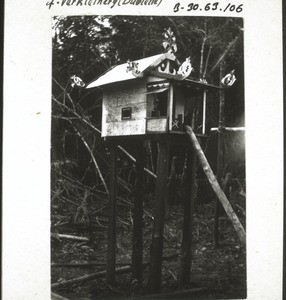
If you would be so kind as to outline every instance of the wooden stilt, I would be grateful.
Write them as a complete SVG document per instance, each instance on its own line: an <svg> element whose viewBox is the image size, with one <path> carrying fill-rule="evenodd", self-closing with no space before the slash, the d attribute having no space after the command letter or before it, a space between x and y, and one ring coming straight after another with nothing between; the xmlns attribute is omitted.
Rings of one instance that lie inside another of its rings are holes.
<svg viewBox="0 0 286 300"><path fill-rule="evenodd" d="M162 255L163 251L163 241L165 209L165 197L166 181L168 166L168 149L166 140L160 139L159 142L159 152L157 166L156 199L154 220L153 235L151 249L150 272L150 281L149 283L150 293L156 293L160 292L161 284Z"/></svg>
<svg viewBox="0 0 286 300"><path fill-rule="evenodd" d="M205 89L203 92L203 118L202 131L203 136L205 133L206 117L206 95L207 91Z"/></svg>
<svg viewBox="0 0 286 300"><path fill-rule="evenodd" d="M222 182L224 163L224 132L222 132L222 129L225 125L225 103L224 90L220 90L220 94L219 115L218 140L217 166L217 178L218 182L222 187ZM214 246L216 249L219 245L219 217L222 210L222 208L221 204L218 199L217 201L216 199L215 219L214 224ZM221 62L220 67L220 78L222 78L224 70L223 64Z"/></svg>
<svg viewBox="0 0 286 300"><path fill-rule="evenodd" d="M167 179L165 202L165 219L168 219L170 214L170 207L175 204L174 203L176 195L177 185L176 179L178 166L178 158L179 157L175 156L172 158L170 175Z"/></svg>
<svg viewBox="0 0 286 300"><path fill-rule="evenodd" d="M109 193L110 191L109 198L109 211L108 234L108 240L107 261L106 280L108 284L113 284L115 280L115 274L116 252L116 207L117 185L116 181L117 165L117 149L116 145L112 144L110 146L110 182Z"/></svg>
<svg viewBox="0 0 286 300"><path fill-rule="evenodd" d="M143 143L139 143L137 146L136 169L136 175L137 177L135 189L134 207L133 230L133 240L132 259L132 263L133 271L132 275L133 279L141 280L142 276L142 268L143 246L143 185L144 163L144 152Z"/></svg>
<svg viewBox="0 0 286 300"><path fill-rule="evenodd" d="M195 194L195 190L196 168L196 155L192 147L187 147L187 161L184 179L185 192L184 201L184 212L183 231L182 244L181 267L181 275L180 284L183 289L189 286L191 277L192 251L192 241L193 221L193 217Z"/></svg>

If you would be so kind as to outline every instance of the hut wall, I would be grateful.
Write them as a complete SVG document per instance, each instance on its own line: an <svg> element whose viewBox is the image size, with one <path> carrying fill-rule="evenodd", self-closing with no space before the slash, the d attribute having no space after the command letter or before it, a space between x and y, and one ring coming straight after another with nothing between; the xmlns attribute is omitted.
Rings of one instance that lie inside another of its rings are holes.
<svg viewBox="0 0 286 300"><path fill-rule="evenodd" d="M102 126L102 137L115 136L138 135L146 134L146 111L147 107L146 94L146 83L144 79L134 79L136 80L129 81L125 83L121 83L116 85L109 85L103 88L103 103ZM126 117L122 116L122 110L129 111L130 115Z"/></svg>

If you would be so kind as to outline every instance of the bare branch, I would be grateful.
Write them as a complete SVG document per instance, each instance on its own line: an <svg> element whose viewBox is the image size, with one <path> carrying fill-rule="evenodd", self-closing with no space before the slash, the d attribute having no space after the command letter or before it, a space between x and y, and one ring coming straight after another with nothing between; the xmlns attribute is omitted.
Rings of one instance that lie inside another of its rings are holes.
<svg viewBox="0 0 286 300"><path fill-rule="evenodd" d="M211 73L218 67L220 63L226 55L232 46L235 44L239 37L239 34L234 40L230 42L228 46L227 46L225 51L224 52L219 58L213 67L210 72Z"/></svg>
<svg viewBox="0 0 286 300"><path fill-rule="evenodd" d="M210 46L208 52L207 57L205 63L205 67L203 75L203 79L205 79L206 75L206 73L208 65L210 55L212 48L212 46Z"/></svg>
<svg viewBox="0 0 286 300"><path fill-rule="evenodd" d="M96 160L91 149L90 148L88 144L84 138L80 133L75 127L72 123L73 130L74 129L77 134L81 139L87 149L90 154L96 169L102 182L106 192L109 193L106 183L103 177Z"/></svg>

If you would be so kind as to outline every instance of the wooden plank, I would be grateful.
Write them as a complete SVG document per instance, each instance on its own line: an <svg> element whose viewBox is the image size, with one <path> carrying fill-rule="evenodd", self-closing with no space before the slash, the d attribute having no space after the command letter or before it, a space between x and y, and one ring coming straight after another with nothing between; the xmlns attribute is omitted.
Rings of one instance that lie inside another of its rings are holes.
<svg viewBox="0 0 286 300"><path fill-rule="evenodd" d="M184 212L183 231L182 244L181 267L181 272L180 285L185 288L189 287L190 283L191 275L192 255L193 237L192 233L193 231L193 215L194 209L195 191L196 169L196 156L194 151L192 147L187 147L187 163L185 173L184 184L185 188L184 205Z"/></svg>
<svg viewBox="0 0 286 300"><path fill-rule="evenodd" d="M144 151L143 142L141 141L136 144L136 181L135 190L134 205L133 228L132 263L133 271L132 275L133 279L141 280L142 276L142 269L143 247L143 188L144 166Z"/></svg>
<svg viewBox="0 0 286 300"><path fill-rule="evenodd" d="M214 127L209 130L211 131L217 131L221 129L224 131L233 132L243 132L245 131L245 127L219 127L221 128L217 127Z"/></svg>
<svg viewBox="0 0 286 300"><path fill-rule="evenodd" d="M150 74L154 75L154 76L162 78L171 79L175 80L177 82L181 83L185 86L196 87L203 89L209 89L221 90L222 88L223 87L213 85L211 84L204 83L190 79L182 79L182 76L180 75L176 75L168 74L156 71L150 71Z"/></svg>
<svg viewBox="0 0 286 300"><path fill-rule="evenodd" d="M244 229L233 209L230 204L227 198L219 185L217 180L213 173L211 168L197 139L191 127L186 125L186 131L191 142L194 148L204 172L206 175L208 180L218 199L222 205L234 228L241 242L245 246L246 244L246 234Z"/></svg>
<svg viewBox="0 0 286 300"><path fill-rule="evenodd" d="M167 141L163 138L159 138L159 152L157 164L157 178L156 185L155 204L155 208L152 243L151 248L150 273L150 277L149 284L150 293L156 293L160 292L161 286L161 274L162 264L163 242L164 223L165 207L165 196L166 182L168 166L168 152Z"/></svg>
<svg viewBox="0 0 286 300"><path fill-rule="evenodd" d="M169 93L168 110L169 124L168 129L170 130L172 129L173 115L174 98L174 88L172 82L170 85Z"/></svg>
<svg viewBox="0 0 286 300"><path fill-rule="evenodd" d="M107 263L106 280L108 284L113 284L115 280L115 273L116 251L116 206L117 186L116 182L117 182L116 178L117 174L117 148L115 144L110 144L110 183L109 192L110 190L109 199L109 210L108 233L108 242L107 259Z"/></svg>
<svg viewBox="0 0 286 300"><path fill-rule="evenodd" d="M163 133L168 131L168 118L166 117L158 117L156 118L146 118L146 133Z"/></svg>

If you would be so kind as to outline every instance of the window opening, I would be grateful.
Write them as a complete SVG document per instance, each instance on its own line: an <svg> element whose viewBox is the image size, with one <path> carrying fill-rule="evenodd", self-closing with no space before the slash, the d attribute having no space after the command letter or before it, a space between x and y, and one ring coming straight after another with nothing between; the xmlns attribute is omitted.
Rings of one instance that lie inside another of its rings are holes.
<svg viewBox="0 0 286 300"><path fill-rule="evenodd" d="M131 119L132 113L132 108L130 107L126 107L128 108L122 108L122 120L126 120Z"/></svg>
<svg viewBox="0 0 286 300"><path fill-rule="evenodd" d="M167 105L168 91L163 91L165 92L158 93L154 93L153 96L153 108L151 112L151 117L166 117L167 115Z"/></svg>

